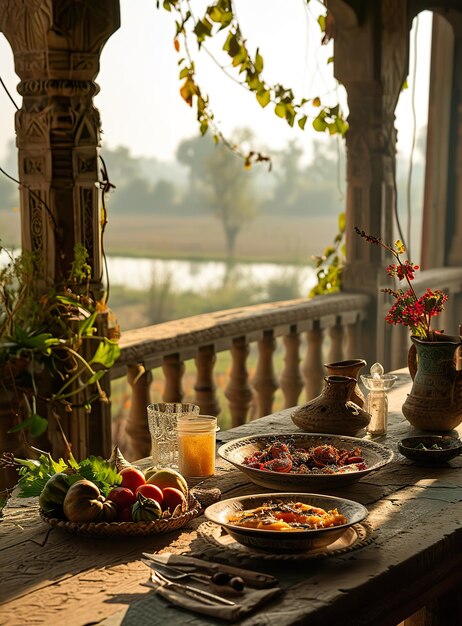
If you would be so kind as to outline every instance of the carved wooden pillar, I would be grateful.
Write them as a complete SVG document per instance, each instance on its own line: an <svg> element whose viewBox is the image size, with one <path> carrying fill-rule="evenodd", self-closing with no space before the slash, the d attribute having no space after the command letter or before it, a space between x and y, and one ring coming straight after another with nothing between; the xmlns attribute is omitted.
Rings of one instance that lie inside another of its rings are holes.
<svg viewBox="0 0 462 626"><path fill-rule="evenodd" d="M285 408L291 407L297 405L300 394L303 387L303 380L300 371L300 358L299 354L300 342L300 336L295 327L292 327L290 334L284 336L283 340L285 348L284 365L280 380L280 384L284 397L284 404Z"/></svg>
<svg viewBox="0 0 462 626"><path fill-rule="evenodd" d="M79 0L21 0L0 0L0 27L13 49L16 72L20 78L18 90L23 99L21 108L16 114L16 124L21 200L22 248L32 251L38 260L36 271L43 285L54 283L67 274L72 261L75 242L83 244L89 252L89 261L93 269L94 289L98 294L101 280L101 244L100 193L96 185L99 178L98 149L100 138L100 119L98 110L93 106L93 97L99 88L94 81L98 73L100 53L106 41L120 25L119 0Z"/></svg>
<svg viewBox="0 0 462 626"><path fill-rule="evenodd" d="M323 357L322 353L323 337L323 332L318 322L315 322L313 329L306 331L307 344L306 357L303 364L303 371L305 382L305 386L306 400L308 401L319 395L323 387L323 379L326 372L323 366Z"/></svg>
<svg viewBox="0 0 462 626"><path fill-rule="evenodd" d="M395 169L396 131L394 125L394 110L407 73L410 20L407 0L381 0L365 5L359 16L345 0L328 0L328 8L334 19L334 74L347 89L350 127L346 137L347 157L346 243L347 249L347 263L344 273L344 287L346 291L365 292L377 297L378 286L385 278L384 267L386 263L383 249L364 241L354 231L355 226L390 243L399 236L393 230L394 210L396 202L395 187ZM379 359L387 365L389 354L378 355L375 348L377 339L376 306L369 313L368 336L364 344L369 350L364 356L369 363ZM381 342L387 347L390 342Z"/></svg>
<svg viewBox="0 0 462 626"><path fill-rule="evenodd" d="M344 358L343 347L344 328L343 328L341 319L337 318L335 325L329 328L329 334L331 342L328 358L328 362L339 362Z"/></svg>
<svg viewBox="0 0 462 626"><path fill-rule="evenodd" d="M258 342L258 361L255 376L253 382L253 386L257 393L257 412L255 417L258 418L270 414L272 410L274 398L274 394L278 386L277 380L274 372L273 359L273 354L276 348L276 342L273 331L267 331Z"/></svg>
<svg viewBox="0 0 462 626"><path fill-rule="evenodd" d="M150 387L153 379L151 370L145 370L141 364L140 366L129 366L127 369L127 380L131 389L131 401L125 429L129 439L128 447L126 453L128 459L133 460L149 456L151 452L151 441L147 419L147 407L150 403Z"/></svg>
<svg viewBox="0 0 462 626"><path fill-rule="evenodd" d="M213 373L216 360L216 354L213 345L200 348L195 360L197 372L196 382L194 388L196 393L195 402L200 408L201 414L217 416L220 412L220 406L216 394L216 386L214 382Z"/></svg>
<svg viewBox="0 0 462 626"><path fill-rule="evenodd" d="M165 385L163 395L164 402L182 402L183 398L182 379L184 374L185 368L184 362L180 360L179 354L175 354L164 357L162 366L165 378Z"/></svg>
<svg viewBox="0 0 462 626"><path fill-rule="evenodd" d="M241 337L233 340L231 348L232 363L229 382L225 391L225 395L229 402L229 406L232 419L232 427L245 423L247 415L253 395L248 380L248 373L246 365L246 361L250 350L249 345L245 337Z"/></svg>

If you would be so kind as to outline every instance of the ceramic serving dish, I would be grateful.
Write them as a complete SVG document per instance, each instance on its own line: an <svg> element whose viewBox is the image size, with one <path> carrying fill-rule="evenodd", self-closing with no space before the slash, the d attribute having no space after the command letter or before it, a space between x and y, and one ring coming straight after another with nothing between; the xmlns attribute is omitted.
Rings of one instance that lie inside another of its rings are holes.
<svg viewBox="0 0 462 626"><path fill-rule="evenodd" d="M366 518L368 513L367 509L359 503L347 499L323 495L302 493L269 493L232 498L218 502L206 508L204 513L207 519L219 525L227 531L235 541L249 548L277 553L291 553L322 548L334 542L354 524L360 522ZM253 509L269 502L282 502L300 502L326 510L337 509L339 513L346 517L348 523L338 526L326 528L297 531L282 531L246 528L238 526L228 521L230 516L242 510Z"/></svg>
<svg viewBox="0 0 462 626"><path fill-rule="evenodd" d="M295 433L295 434L275 436L271 434L252 436L232 440L219 447L218 453L222 458L231 463L248 477L255 484L271 489L286 491L303 492L315 491L341 487L350 484L372 472L381 468L391 461L393 457L393 452L385 446L365 439L345 436L314 433ZM307 449L322 445L331 445L349 450L359 447L366 464L366 469L346 473L326 474L306 473L308 474L284 473L273 471L265 471L249 467L243 464L244 459L276 440L285 443L292 443L295 447Z"/></svg>
<svg viewBox="0 0 462 626"><path fill-rule="evenodd" d="M454 458L462 453L462 440L447 436L416 436L403 439L398 444L399 453L412 460L424 464L435 464L444 463ZM439 446L437 448L432 446Z"/></svg>

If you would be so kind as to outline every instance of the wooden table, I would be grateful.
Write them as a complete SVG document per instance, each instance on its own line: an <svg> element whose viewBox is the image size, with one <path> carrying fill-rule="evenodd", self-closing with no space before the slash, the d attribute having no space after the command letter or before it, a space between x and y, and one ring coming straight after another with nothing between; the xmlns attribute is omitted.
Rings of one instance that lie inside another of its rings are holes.
<svg viewBox="0 0 462 626"><path fill-rule="evenodd" d="M432 624L462 624L460 593L450 591L462 584L462 456L445 466L430 468L415 465L397 453L396 442L413 431L401 413L400 408L409 389L409 375L400 372L397 384L390 394L390 423L388 436L378 440L395 449L395 459L385 468L348 487L330 493L359 501L369 508L369 521L373 528L373 542L361 549L321 559L288 563L262 561L257 569L276 574L285 593L240 623L249 626L307 624L380 625L395 625L425 604L433 610ZM8 505L0 530L1 583L0 588L0 624L7 626L45 624L128 626L179 624L197 625L217 623L212 620L173 608L140 583L147 580L147 569L140 561L141 551L192 551L199 545L196 530L204 518L195 519L186 528L167 535L121 540L76 537L49 527L39 519L36 501L13 498ZM220 441L256 433L286 433L296 431L290 419L290 410L285 410L219 435ZM227 463L220 461L217 474L208 484L221 488L223 498L245 493L264 492ZM216 550L201 546L202 556L217 557ZM419 617L406 622L424 624L422 610ZM226 557L226 549L219 556Z"/></svg>

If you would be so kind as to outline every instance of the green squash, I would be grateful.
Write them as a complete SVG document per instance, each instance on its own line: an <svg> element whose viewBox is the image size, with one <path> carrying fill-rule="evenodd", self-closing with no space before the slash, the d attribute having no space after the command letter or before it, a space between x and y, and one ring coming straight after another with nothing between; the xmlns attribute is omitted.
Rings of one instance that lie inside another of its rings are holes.
<svg viewBox="0 0 462 626"><path fill-rule="evenodd" d="M70 486L71 476L63 473L56 473L47 481L39 497L39 506L44 512L55 517L63 517L63 503Z"/></svg>
<svg viewBox="0 0 462 626"><path fill-rule="evenodd" d="M147 521L154 521L162 517L162 509L159 503L153 499L147 498L141 494L138 494L138 499L132 506L132 518L134 522Z"/></svg>
<svg viewBox="0 0 462 626"><path fill-rule="evenodd" d="M64 500L63 507L65 515L69 521L76 522L92 522L96 523L105 522L111 522L115 520L118 514L117 506L111 501L104 498L101 494L97 485L85 479L83 479L73 484L69 489Z"/></svg>

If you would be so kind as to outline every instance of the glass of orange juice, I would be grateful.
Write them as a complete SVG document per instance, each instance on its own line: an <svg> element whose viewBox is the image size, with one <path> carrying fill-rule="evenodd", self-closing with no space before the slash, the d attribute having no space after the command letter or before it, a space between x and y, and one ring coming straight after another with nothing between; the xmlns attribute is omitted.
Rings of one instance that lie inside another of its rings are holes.
<svg viewBox="0 0 462 626"><path fill-rule="evenodd" d="M213 475L215 471L215 455L217 423L217 417L206 415L185 415L179 417L177 421L179 470L182 475L189 478L196 478L207 477Z"/></svg>

